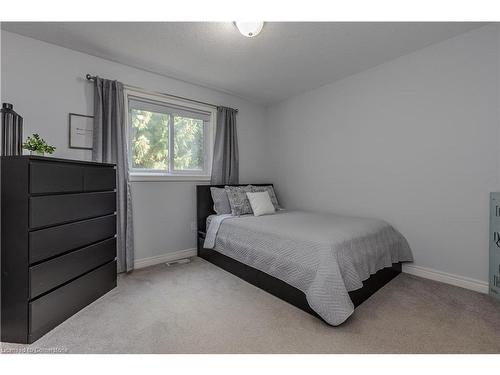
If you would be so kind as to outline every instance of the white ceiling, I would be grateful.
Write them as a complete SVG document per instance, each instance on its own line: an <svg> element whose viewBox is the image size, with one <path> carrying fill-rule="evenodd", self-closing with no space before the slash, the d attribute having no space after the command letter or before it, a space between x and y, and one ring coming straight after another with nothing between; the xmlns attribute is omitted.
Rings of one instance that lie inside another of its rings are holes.
<svg viewBox="0 0 500 375"><path fill-rule="evenodd" d="M83 23L21 22L10 23L2 22L2 29L149 71L231 93L262 104L268 104L283 100L304 91L318 87L443 40L483 25L482 23L308 23L266 23L260 35L254 38L246 38L239 33L232 23L212 22L201 22L127 23L123 22Z"/></svg>

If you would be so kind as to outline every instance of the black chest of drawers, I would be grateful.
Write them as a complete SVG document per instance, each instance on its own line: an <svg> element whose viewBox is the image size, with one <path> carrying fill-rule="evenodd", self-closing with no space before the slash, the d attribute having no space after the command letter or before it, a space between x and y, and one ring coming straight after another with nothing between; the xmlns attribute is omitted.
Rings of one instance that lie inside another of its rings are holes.
<svg viewBox="0 0 500 375"><path fill-rule="evenodd" d="M116 286L116 170L114 164L107 164L31 156L16 156L1 158L1 246L1 341L30 344L72 315Z"/></svg>

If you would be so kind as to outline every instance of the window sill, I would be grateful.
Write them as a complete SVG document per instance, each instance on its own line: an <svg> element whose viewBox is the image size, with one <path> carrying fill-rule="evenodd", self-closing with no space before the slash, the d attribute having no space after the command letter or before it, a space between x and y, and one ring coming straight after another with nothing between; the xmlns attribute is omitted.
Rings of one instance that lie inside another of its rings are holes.
<svg viewBox="0 0 500 375"><path fill-rule="evenodd" d="M149 182L172 181L197 182L210 182L210 176L181 175L160 174L156 173L129 173L129 182Z"/></svg>

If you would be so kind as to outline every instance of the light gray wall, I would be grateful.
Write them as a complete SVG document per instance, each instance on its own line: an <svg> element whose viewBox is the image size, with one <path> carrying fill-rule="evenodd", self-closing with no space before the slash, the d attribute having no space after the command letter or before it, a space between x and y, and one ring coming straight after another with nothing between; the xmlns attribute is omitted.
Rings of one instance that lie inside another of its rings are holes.
<svg viewBox="0 0 500 375"><path fill-rule="evenodd" d="M489 25L391 61L348 78L292 98L268 109L268 175L275 183L285 207L327 211L381 218L391 223L406 236L414 252L416 265L482 281L488 281L488 212L489 192L499 188L498 109L498 34L496 25Z"/></svg>
<svg viewBox="0 0 500 375"><path fill-rule="evenodd" d="M25 118L25 135L37 131L58 147L56 156L72 158L89 158L87 153L67 148L67 112L92 113L92 86L82 79L87 72L121 80L130 84L239 108L239 127L242 182L267 180L275 182L280 198L286 207L312 209L383 218L399 229L408 239L415 253L416 264L433 269L483 281L487 281L488 227L488 192L500 189L498 113L500 98L498 94L498 32L496 26L490 25L402 57L330 85L306 93L269 108L267 116L263 108L235 97L2 31L2 94L2 101L10 101ZM134 182L133 189L136 230L136 258L140 259L196 246L190 225L194 218L194 183L178 182Z"/></svg>
<svg viewBox="0 0 500 375"><path fill-rule="evenodd" d="M3 31L1 35L2 41L1 71L2 75L1 101L14 103L14 109L24 117L24 136L37 132L50 143L58 147L54 156L75 159L90 159L89 151L68 149L68 113L93 114L92 85L83 78L86 73L97 74L103 77L120 80L125 83L154 91L160 91L239 109L238 118L238 127L240 151L240 174L242 182L262 181L261 167L265 162L264 155L257 145L263 144L265 108L227 94L168 78L88 55ZM195 233L191 229L191 224L195 219L195 182L134 182L132 186L135 230L136 260L195 247Z"/></svg>

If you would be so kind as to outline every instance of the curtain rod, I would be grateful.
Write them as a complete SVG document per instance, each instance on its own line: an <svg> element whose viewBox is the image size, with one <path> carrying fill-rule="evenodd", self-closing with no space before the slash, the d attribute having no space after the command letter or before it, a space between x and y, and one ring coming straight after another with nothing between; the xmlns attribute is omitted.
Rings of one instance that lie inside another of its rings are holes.
<svg viewBox="0 0 500 375"><path fill-rule="evenodd" d="M170 97L187 101L205 105L217 108L218 106L214 104L196 100L180 96L169 94L159 92L155 92L155 93L163 95ZM91 81L95 80L96 76L93 76L89 74L86 74L85 78L89 81ZM147 91L142 88L136 86L126 85L124 85L131 88L138 89L142 91ZM240 110L236 109L234 110L237 112Z"/></svg>

